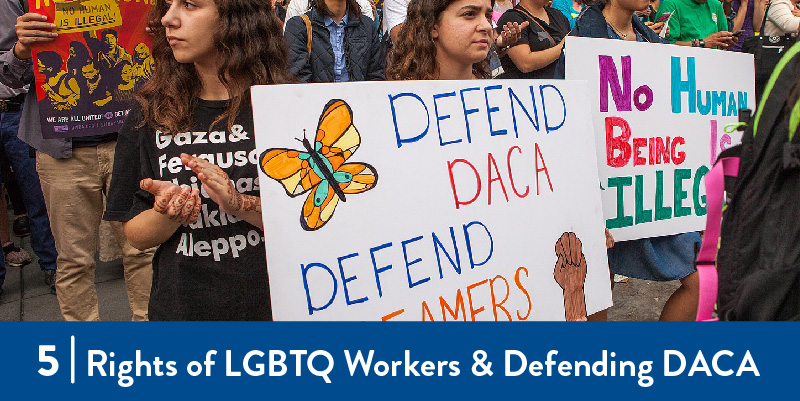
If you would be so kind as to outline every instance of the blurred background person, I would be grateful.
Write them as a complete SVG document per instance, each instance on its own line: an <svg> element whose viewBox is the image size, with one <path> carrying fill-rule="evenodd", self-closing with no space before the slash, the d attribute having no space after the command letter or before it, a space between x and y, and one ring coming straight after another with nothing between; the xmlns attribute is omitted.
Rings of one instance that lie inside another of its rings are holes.
<svg viewBox="0 0 800 401"><path fill-rule="evenodd" d="M285 36L289 50L289 73L303 82L338 82L384 80L384 60L377 30L371 19L361 14L360 5L354 0L312 0L312 8L303 15L309 20L304 20L303 16L294 16L286 22ZM309 24L311 37L309 38Z"/></svg>
<svg viewBox="0 0 800 401"><path fill-rule="evenodd" d="M513 43L501 60L504 73L497 78L508 79L553 79L556 63L560 56L563 48L563 40L570 31L570 25L567 17L558 10L548 6L550 0L521 0L519 4L512 9L505 12L498 22L498 26L504 26L510 23L520 25L528 23L522 31L520 40Z"/></svg>

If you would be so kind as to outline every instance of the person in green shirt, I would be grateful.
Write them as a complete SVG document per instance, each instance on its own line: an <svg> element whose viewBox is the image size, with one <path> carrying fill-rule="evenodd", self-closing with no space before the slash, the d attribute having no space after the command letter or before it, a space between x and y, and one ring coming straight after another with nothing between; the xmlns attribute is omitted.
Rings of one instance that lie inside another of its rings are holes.
<svg viewBox="0 0 800 401"><path fill-rule="evenodd" d="M727 20L722 5L719 0L663 0L658 10L657 18L667 12L673 13L669 20L669 39L670 43L686 46L696 47L726 49L736 42L736 38L728 29Z"/></svg>

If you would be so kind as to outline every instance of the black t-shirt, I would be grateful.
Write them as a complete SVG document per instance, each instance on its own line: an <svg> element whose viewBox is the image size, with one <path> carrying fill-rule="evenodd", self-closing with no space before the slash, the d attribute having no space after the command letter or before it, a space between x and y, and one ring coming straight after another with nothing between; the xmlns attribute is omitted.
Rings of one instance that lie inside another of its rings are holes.
<svg viewBox="0 0 800 401"><path fill-rule="evenodd" d="M570 31L569 21L560 11L550 7L544 7L550 21L549 24L542 20L535 17L533 21L526 13L516 8L506 11L497 21L498 33L507 22L516 22L521 24L525 21L530 21L529 26L522 31L522 36L516 45L528 45L532 52L545 50L559 43ZM521 72L507 54L500 59L504 72L498 78L507 79L553 79L557 60L541 69L525 73Z"/></svg>
<svg viewBox="0 0 800 401"><path fill-rule="evenodd" d="M149 319L154 320L271 320L271 313L263 232L253 225L221 211L217 204L201 191L202 206L197 223L180 226L172 236L158 247L153 260L153 282L149 307ZM244 105L229 133L224 120L209 131L210 124L225 110L227 102L199 100L194 107L192 132L175 135L163 134L147 125L137 128L142 116L140 105L135 105L126 119L118 138L113 174L104 219L114 221L127 221L153 206L154 196L138 188L140 180L147 177L197 187L201 185L195 174L180 162L180 153L186 153L202 157L224 169L241 193L259 196L259 187L252 115L249 105Z"/></svg>

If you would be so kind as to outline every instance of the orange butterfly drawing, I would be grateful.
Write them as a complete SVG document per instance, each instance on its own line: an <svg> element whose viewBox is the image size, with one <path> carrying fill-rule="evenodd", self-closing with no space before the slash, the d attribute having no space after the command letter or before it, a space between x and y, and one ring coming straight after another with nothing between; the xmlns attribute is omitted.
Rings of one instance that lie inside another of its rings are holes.
<svg viewBox="0 0 800 401"><path fill-rule="evenodd" d="M260 157L261 168L266 175L280 183L284 188L288 196L295 197L310 191L301 210L300 223L303 229L311 231L321 228L331 219L339 200L346 202L345 195L365 192L375 187L378 179L378 174L375 168L369 164L357 162L345 163L360 146L361 138L353 123L353 114L349 105L340 98L328 101L319 119L313 148L305 136L302 141L305 151L281 148L267 149Z"/></svg>

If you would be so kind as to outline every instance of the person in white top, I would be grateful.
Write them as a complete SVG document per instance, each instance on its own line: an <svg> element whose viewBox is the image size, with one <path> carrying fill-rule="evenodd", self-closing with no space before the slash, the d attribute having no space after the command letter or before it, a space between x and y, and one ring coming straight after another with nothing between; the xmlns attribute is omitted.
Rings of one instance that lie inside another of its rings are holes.
<svg viewBox="0 0 800 401"><path fill-rule="evenodd" d="M791 0L772 0L768 10L767 20L763 30L766 36L781 36L788 33L793 34L797 33L800 26L800 11Z"/></svg>
<svg viewBox="0 0 800 401"><path fill-rule="evenodd" d="M406 19L408 5L410 0L384 0L383 11L383 17L382 26L384 34L389 34L393 43L397 41L397 36L402 26Z"/></svg>
<svg viewBox="0 0 800 401"><path fill-rule="evenodd" d="M285 21L287 21L293 17L307 12L310 8L310 0L291 0L287 7ZM374 10L372 2L369 0L356 0L360 7L362 14L368 17L374 21ZM284 29L285 31L285 24Z"/></svg>

